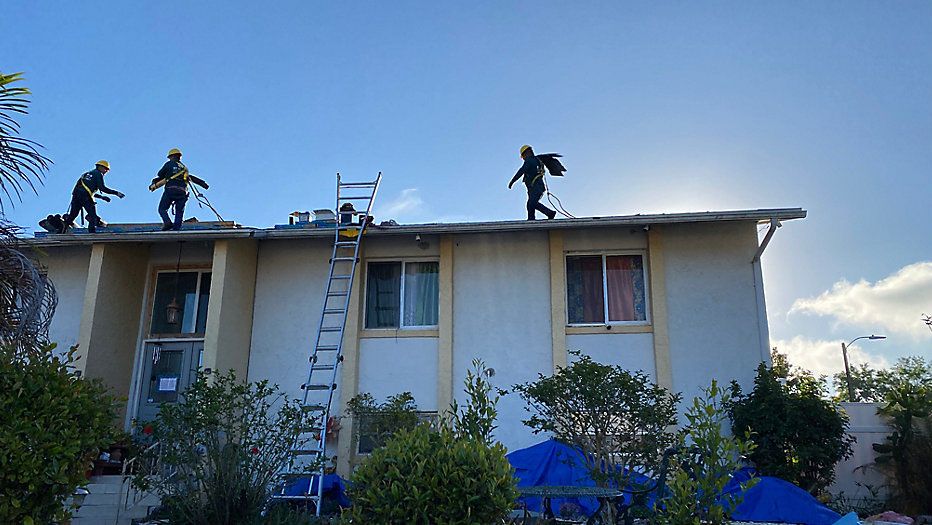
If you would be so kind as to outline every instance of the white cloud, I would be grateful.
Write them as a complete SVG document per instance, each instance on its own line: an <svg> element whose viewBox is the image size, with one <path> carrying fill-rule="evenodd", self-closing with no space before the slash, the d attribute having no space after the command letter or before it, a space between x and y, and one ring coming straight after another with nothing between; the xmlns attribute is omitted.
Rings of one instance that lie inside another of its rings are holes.
<svg viewBox="0 0 932 525"><path fill-rule="evenodd" d="M424 203L419 194L419 190L415 188L409 188L401 191L399 195L387 203L384 207L380 207L379 213L385 217L395 219L401 222L405 216L410 215L414 212L416 214L419 209L423 208Z"/></svg>
<svg viewBox="0 0 932 525"><path fill-rule="evenodd" d="M842 341L813 340L800 336L796 336L788 340L772 340L771 345L777 348L778 352L786 354L790 363L812 372L817 375L830 375L844 371L844 363L841 348ZM855 344L848 348L849 363L853 366L866 363L876 368L889 366L889 362L884 357L870 354Z"/></svg>
<svg viewBox="0 0 932 525"><path fill-rule="evenodd" d="M909 336L915 339L929 336L929 331L919 317L923 312L932 314L932 262L919 262L904 267L892 275L873 283L863 280L853 284L845 280L835 283L831 289L816 297L797 299L792 306L789 313L803 313L834 317L838 323L862 328L867 332L877 331Z"/></svg>

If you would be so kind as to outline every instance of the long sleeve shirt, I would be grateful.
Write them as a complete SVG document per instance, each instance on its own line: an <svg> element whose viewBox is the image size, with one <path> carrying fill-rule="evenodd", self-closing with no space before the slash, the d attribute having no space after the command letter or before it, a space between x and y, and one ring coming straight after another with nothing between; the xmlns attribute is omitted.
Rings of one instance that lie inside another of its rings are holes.
<svg viewBox="0 0 932 525"><path fill-rule="evenodd" d="M185 165L179 161L169 160L162 167L157 174L153 182L165 179L168 181L165 185L166 190L171 187L186 189L187 183L185 173L187 169Z"/></svg>
<svg viewBox="0 0 932 525"><path fill-rule="evenodd" d="M518 170L512 179L511 185L521 177L528 190L534 187L543 186L544 164L535 156L532 155L525 159L523 165Z"/></svg>
<svg viewBox="0 0 932 525"><path fill-rule="evenodd" d="M100 192L118 196L120 192L107 187L104 182L104 176L97 168L85 173L80 177L74 188L73 193L79 193L88 192L92 194L99 191Z"/></svg>

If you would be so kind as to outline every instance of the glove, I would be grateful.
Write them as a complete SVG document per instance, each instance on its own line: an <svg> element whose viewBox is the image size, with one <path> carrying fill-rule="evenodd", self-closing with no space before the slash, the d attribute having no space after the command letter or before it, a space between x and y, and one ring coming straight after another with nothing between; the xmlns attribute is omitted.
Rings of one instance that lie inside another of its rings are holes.
<svg viewBox="0 0 932 525"><path fill-rule="evenodd" d="M121 192L117 191L115 195L119 198L122 199L125 197L125 194Z"/></svg>
<svg viewBox="0 0 932 525"><path fill-rule="evenodd" d="M513 184L513 183L509 183L508 186L509 191L511 188L512 190Z"/></svg>

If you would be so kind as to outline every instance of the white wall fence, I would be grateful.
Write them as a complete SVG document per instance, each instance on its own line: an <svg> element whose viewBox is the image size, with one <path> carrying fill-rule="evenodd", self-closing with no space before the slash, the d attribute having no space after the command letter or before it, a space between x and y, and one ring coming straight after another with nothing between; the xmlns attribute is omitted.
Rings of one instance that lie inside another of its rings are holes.
<svg viewBox="0 0 932 525"><path fill-rule="evenodd" d="M841 403L841 407L846 411L849 417L849 434L855 437L857 441L853 445L853 453L851 457L839 463L836 467L836 481L828 490L835 495L842 493L846 498L855 500L868 499L874 497L868 487L887 493L884 487L886 479L876 468L870 467L877 456L872 447L873 443L882 443L891 430L882 417L877 414L877 409L882 405L878 403Z"/></svg>

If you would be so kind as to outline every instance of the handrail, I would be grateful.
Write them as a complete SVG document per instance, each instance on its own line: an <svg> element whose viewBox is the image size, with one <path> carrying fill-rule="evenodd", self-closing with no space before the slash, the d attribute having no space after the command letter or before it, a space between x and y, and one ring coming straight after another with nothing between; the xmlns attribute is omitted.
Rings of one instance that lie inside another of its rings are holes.
<svg viewBox="0 0 932 525"><path fill-rule="evenodd" d="M130 488L133 470L137 460L156 448L161 448L161 442L157 441L147 447L139 454L124 462L121 471L121 485L120 498L122 505L118 506L118 519L120 513L125 510L129 510L146 496L142 491L136 490L133 494L132 502L130 502ZM157 461L156 468L161 461L160 452L157 456Z"/></svg>

